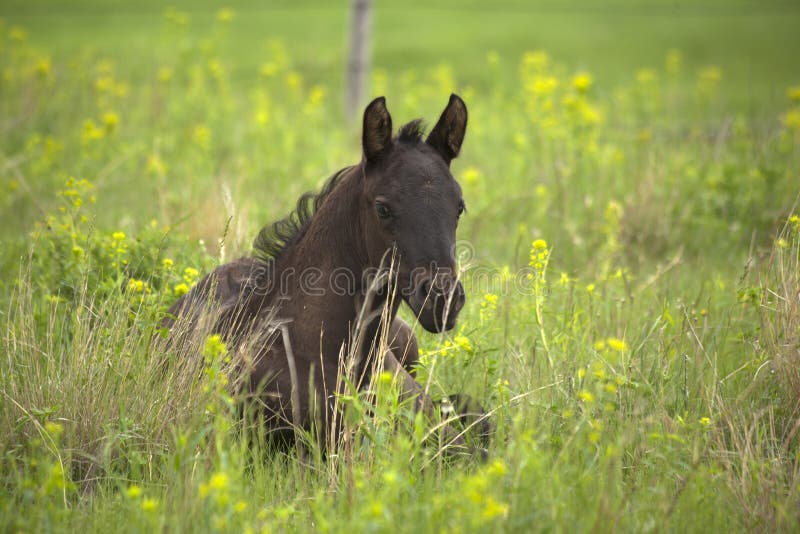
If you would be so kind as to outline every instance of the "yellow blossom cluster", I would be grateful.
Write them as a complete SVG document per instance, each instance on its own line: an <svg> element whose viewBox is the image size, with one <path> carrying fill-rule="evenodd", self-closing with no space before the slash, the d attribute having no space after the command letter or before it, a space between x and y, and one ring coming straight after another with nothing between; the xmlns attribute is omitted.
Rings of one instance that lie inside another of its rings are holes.
<svg viewBox="0 0 800 534"><path fill-rule="evenodd" d="M626 342L622 339L617 338L613 337L609 337L604 340L597 341L594 345L595 350L600 351L604 351L605 349L609 349L618 352L624 352L628 350L628 346Z"/></svg>
<svg viewBox="0 0 800 534"><path fill-rule="evenodd" d="M498 498L491 490L492 486L508 474L508 467L504 461L496 459L465 480L463 484L463 494L473 507L470 519L474 528L478 527L500 518L506 517L510 510L509 505Z"/></svg>
<svg viewBox="0 0 800 534"><path fill-rule="evenodd" d="M495 315L498 303L498 295L493 293L485 293L481 302L479 315L481 324L488 323Z"/></svg>
<svg viewBox="0 0 800 534"><path fill-rule="evenodd" d="M603 113L591 97L591 91L594 81L590 73L581 71L565 79L552 67L549 55L543 51L532 51L524 54L519 69L519 73L526 96L526 110L531 121L547 137L554 139L566 139L570 136L588 146L596 143L596 135L592 130L603 121Z"/></svg>
<svg viewBox="0 0 800 534"><path fill-rule="evenodd" d="M546 240L541 239L537 239L532 242L530 251L529 252L529 266L533 268L533 273L529 274L527 278L532 279L535 277L544 278L545 276L550 254Z"/></svg>
<svg viewBox="0 0 800 534"><path fill-rule="evenodd" d="M132 278L128 280L127 288L130 292L143 294L150 293L151 289L146 281L145 281Z"/></svg>

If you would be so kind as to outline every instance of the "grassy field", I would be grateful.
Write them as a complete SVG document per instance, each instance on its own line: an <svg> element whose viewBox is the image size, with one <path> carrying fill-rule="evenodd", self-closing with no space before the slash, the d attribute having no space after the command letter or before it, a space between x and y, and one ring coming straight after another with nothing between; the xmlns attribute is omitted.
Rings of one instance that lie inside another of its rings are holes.
<svg viewBox="0 0 800 534"><path fill-rule="evenodd" d="M446 336L420 335L423 357L418 373L437 396L463 390L489 408L495 428L487 460L445 458L424 437L433 423L416 417L379 383L375 404L367 397L346 400L353 440L335 456L306 458L243 438L223 372L226 349L210 338L199 356L165 366L151 343L165 309L212 267L248 252L259 227L288 213L297 197L360 158L360 132L346 121L340 105L347 12L346 3L245 3L177 2L166 11L158 2L6 1L0 8L0 314L5 325L0 366L0 531L530 531L796 531L800 524L800 141L800 8L794 3L696 2L456 2L377 5L371 95L385 95L396 125L421 116L433 122L453 91L465 98L471 117L462 156L452 164L469 208L458 230L468 303L455 330Z"/></svg>

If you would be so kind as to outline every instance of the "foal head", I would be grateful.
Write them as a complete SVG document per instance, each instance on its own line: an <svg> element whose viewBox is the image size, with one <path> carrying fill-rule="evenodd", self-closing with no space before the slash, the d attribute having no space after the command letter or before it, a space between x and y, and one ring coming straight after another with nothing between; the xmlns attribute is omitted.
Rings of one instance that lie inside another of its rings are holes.
<svg viewBox="0 0 800 534"><path fill-rule="evenodd" d="M365 178L361 199L362 225L370 264L377 267L387 250L395 249L398 260L398 288L426 331L437 332L451 329L465 301L465 293L457 277L455 258L455 244L458 221L465 208L460 187L450 172L449 164L458 154L466 131L467 111L464 102L457 95L451 95L449 103L426 140L422 140L419 120L402 127L396 139L392 137L392 122L383 97L374 100L364 111L363 144Z"/></svg>

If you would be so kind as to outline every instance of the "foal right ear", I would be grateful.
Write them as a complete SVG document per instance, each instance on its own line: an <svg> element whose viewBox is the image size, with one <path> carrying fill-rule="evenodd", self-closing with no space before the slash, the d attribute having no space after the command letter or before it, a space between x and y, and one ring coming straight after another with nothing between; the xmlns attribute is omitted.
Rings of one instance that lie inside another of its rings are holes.
<svg viewBox="0 0 800 534"><path fill-rule="evenodd" d="M464 139L467 122L467 109L463 100L457 94L451 94L450 99L447 106L436 125L428 136L426 142L438 152L449 166L452 159L457 157Z"/></svg>
<svg viewBox="0 0 800 534"><path fill-rule="evenodd" d="M367 161L373 161L390 145L392 133L392 124L391 117L386 107L384 97L378 97L369 104L364 112L362 142L364 155Z"/></svg>

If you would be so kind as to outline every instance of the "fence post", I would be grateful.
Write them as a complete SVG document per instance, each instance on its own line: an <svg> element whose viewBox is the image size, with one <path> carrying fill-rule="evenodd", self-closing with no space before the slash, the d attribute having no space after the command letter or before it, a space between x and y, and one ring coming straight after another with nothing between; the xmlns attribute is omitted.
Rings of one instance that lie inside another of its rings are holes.
<svg viewBox="0 0 800 534"><path fill-rule="evenodd" d="M357 118L364 99L370 63L370 44L371 22L372 0L352 0L351 7L351 18L348 60L347 64L345 96L345 112L346 120L352 124Z"/></svg>

